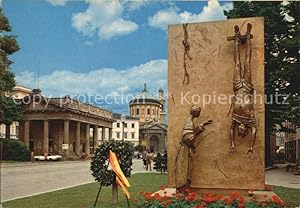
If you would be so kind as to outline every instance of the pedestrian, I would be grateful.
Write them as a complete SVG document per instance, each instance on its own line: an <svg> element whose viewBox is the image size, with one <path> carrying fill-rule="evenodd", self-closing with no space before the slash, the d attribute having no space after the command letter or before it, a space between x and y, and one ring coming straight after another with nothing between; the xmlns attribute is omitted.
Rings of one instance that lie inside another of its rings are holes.
<svg viewBox="0 0 300 208"><path fill-rule="evenodd" d="M146 156L146 160L147 168L146 170L152 171L152 164L153 158L154 156L152 152L148 151Z"/></svg>
<svg viewBox="0 0 300 208"><path fill-rule="evenodd" d="M142 154L143 165L145 170L147 170L147 154L145 150Z"/></svg>

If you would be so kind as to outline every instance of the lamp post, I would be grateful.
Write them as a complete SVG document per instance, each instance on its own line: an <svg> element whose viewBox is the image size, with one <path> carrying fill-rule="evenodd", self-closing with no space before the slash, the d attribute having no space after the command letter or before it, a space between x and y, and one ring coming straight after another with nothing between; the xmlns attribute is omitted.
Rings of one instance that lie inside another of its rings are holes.
<svg viewBox="0 0 300 208"><path fill-rule="evenodd" d="M125 139L124 136L124 126L126 118L126 117L123 113L120 118L122 123L122 139L123 143Z"/></svg>

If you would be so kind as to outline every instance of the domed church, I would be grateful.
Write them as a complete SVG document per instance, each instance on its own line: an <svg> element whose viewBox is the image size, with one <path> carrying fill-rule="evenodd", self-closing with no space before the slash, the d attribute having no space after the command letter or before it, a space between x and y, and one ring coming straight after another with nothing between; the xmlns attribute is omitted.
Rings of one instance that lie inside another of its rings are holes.
<svg viewBox="0 0 300 208"><path fill-rule="evenodd" d="M158 97L154 98L148 91L145 82L143 91L142 91L131 100L129 104L131 117L138 118L140 123L140 128L139 132L140 138L140 144L146 149L156 152L162 152L166 149L167 133L167 126L165 122L165 105L164 92L161 87L158 91Z"/></svg>

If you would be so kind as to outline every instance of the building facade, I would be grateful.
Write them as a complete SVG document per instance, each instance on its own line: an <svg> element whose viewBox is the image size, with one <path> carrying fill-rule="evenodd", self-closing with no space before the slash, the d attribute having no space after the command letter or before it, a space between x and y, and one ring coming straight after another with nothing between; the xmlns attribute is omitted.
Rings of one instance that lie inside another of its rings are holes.
<svg viewBox="0 0 300 208"><path fill-rule="evenodd" d="M117 113L113 113L113 117L115 121L113 124L113 127L112 138L116 140L122 141L122 140L130 142L134 144L134 146L138 145L139 143L139 119L128 116L122 115Z"/></svg>
<svg viewBox="0 0 300 208"><path fill-rule="evenodd" d="M148 150L155 152L162 152L166 149L167 127L165 123L165 115L166 117L165 108L165 101L163 88L158 90L158 97L154 98L148 91L145 83L143 91L142 91L130 101L129 105L130 111L130 116L138 119L140 124L139 133L139 142L141 146Z"/></svg>
<svg viewBox="0 0 300 208"><path fill-rule="evenodd" d="M104 135L100 136L99 132L105 133L108 128L109 138L110 140L112 137L112 124L114 121L112 112L75 100L74 100L67 96L60 98L48 98L41 95L41 91L39 89L35 89L29 96L24 97L22 106L23 110L23 117L20 122L19 133L19 138L33 151L35 155L54 154L59 154L69 158L73 158L80 157L84 153L88 155L93 152L98 145L102 142L105 137Z"/></svg>
<svg viewBox="0 0 300 208"><path fill-rule="evenodd" d="M21 86L15 86L12 91L10 95L7 96L11 96L15 99L23 99L24 97L29 95L32 91L31 89ZM19 129L19 122L13 122L10 126L10 139L18 139ZM6 138L6 132L5 134L6 129L6 125L5 124L1 124L0 127L0 138Z"/></svg>

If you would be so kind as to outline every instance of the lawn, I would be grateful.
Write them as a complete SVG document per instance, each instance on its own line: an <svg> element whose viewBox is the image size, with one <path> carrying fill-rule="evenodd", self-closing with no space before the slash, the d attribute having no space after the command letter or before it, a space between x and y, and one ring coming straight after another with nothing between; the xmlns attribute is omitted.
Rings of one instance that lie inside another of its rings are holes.
<svg viewBox="0 0 300 208"><path fill-rule="evenodd" d="M35 196L11 201L3 203L3 208L87 208L91 207L94 203L99 187L98 183L92 183L90 184L84 185L53 192L43 194ZM153 173L139 173L132 175L129 179L131 186L129 190L132 198L130 203L131 207L136 207L134 200L136 199L140 192L149 191L153 192L159 190L161 184L166 184L166 175L164 175ZM102 189L97 205L97 208L109 208L114 207L111 202L111 187L106 187ZM127 207L126 198L119 188L119 203L117 207Z"/></svg>
<svg viewBox="0 0 300 208"><path fill-rule="evenodd" d="M97 183L92 183L90 184L84 185L58 191L48 193L26 198L16 200L4 203L3 206L5 208L87 208L91 207L94 203L95 199L99 186ZM167 177L164 175L153 173L138 173L131 176L130 181L131 186L130 191L132 198L130 203L132 207L136 207L135 200L138 196L139 192L143 192L150 191L150 192L157 191L162 184L166 184ZM293 189L281 187L273 187L273 191L278 194L279 197L287 203L287 207L296 207L300 205L300 189ZM118 206L113 206L111 203L111 187L106 187L102 189L97 205L97 208L123 207L126 208L127 206L125 197L119 189L119 202Z"/></svg>

